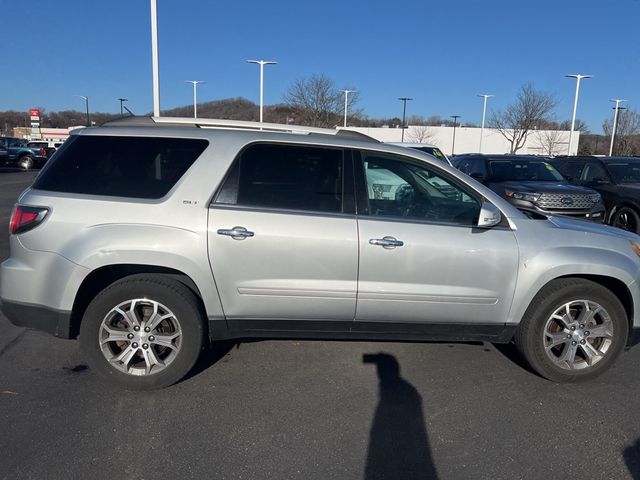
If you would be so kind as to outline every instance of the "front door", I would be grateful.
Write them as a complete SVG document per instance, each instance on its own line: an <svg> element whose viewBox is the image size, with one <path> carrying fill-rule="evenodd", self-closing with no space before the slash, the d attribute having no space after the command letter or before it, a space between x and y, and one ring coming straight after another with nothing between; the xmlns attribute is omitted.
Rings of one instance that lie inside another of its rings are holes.
<svg viewBox="0 0 640 480"><path fill-rule="evenodd" d="M350 157L347 163L349 181L345 182L345 164L342 150L294 145L255 144L246 148L236 161L209 210L209 257L226 318L249 320L338 320L353 321L355 312L358 262L357 225L353 211L353 184ZM265 322L264 328L272 328Z"/></svg>
<svg viewBox="0 0 640 480"><path fill-rule="evenodd" d="M435 167L400 157L363 152L361 161L356 169L361 190L366 190L366 196L358 193L360 249L360 258L356 320L370 322L415 323L452 323L475 324L505 323L514 292L518 260L518 249L513 232L506 226L483 229L475 228L483 198L467 186Z"/></svg>

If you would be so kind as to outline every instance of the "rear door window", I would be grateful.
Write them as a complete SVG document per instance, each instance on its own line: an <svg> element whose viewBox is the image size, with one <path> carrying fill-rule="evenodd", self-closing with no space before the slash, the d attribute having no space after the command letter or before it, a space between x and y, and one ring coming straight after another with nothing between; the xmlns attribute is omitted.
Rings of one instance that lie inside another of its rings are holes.
<svg viewBox="0 0 640 480"><path fill-rule="evenodd" d="M66 141L64 145L36 179L33 188L43 190L82 194L153 199L157 199L166 195L208 146L208 140L150 137L76 136Z"/></svg>
<svg viewBox="0 0 640 480"><path fill-rule="evenodd" d="M338 213L343 212L343 151L338 149L289 145L257 144L247 148L235 162L215 200L215 204L228 204L241 206L280 209Z"/></svg>

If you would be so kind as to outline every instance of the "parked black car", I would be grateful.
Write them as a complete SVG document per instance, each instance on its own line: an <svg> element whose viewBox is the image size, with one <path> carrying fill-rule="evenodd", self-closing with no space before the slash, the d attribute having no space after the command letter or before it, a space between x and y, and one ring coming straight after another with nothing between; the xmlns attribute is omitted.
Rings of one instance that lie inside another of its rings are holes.
<svg viewBox="0 0 640 480"><path fill-rule="evenodd" d="M605 219L607 224L640 234L640 158L634 157L604 157L577 156L573 157L559 157L553 160L553 165L573 184L592 188L600 193L607 211Z"/></svg>
<svg viewBox="0 0 640 480"><path fill-rule="evenodd" d="M545 157L518 155L476 155L454 156L452 163L460 170L481 182L522 210L548 215L559 215L599 222L603 222L605 210L600 194L588 187L571 185Z"/></svg>

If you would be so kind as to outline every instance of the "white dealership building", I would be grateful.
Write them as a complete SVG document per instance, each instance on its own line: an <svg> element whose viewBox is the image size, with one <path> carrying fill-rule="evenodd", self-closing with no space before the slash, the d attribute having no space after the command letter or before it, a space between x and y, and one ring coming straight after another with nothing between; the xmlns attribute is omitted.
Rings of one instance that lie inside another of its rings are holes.
<svg viewBox="0 0 640 480"><path fill-rule="evenodd" d="M454 147L454 128L446 126L408 126L404 132L404 142L411 142L433 144L437 146L446 154L479 153L480 149L481 127L455 127L455 151ZM522 148L518 150L518 154L554 155L577 154L580 131L574 131L571 148L569 152L569 144L570 132L558 130L533 130L530 131ZM481 153L501 154L510 152L510 142L496 129L484 128ZM347 129L363 133L383 142L402 142L402 128L347 127Z"/></svg>

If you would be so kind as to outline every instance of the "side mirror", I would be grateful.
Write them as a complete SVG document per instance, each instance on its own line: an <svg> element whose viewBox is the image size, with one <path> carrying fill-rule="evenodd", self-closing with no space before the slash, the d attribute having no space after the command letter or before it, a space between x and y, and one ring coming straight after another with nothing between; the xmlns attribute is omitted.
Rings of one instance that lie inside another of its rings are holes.
<svg viewBox="0 0 640 480"><path fill-rule="evenodd" d="M501 222L502 218L500 210L496 206L489 202L484 201L481 208L477 225L477 227L482 228L489 228L493 227L497 225Z"/></svg>
<svg viewBox="0 0 640 480"><path fill-rule="evenodd" d="M486 180L486 176L484 174L477 172L473 172L471 173L470 174L471 178L473 178L478 181L482 183L483 182Z"/></svg>

